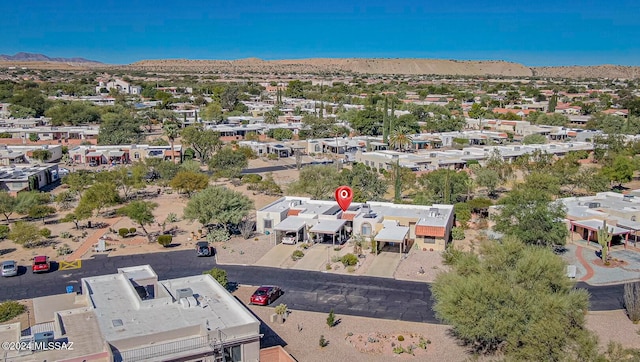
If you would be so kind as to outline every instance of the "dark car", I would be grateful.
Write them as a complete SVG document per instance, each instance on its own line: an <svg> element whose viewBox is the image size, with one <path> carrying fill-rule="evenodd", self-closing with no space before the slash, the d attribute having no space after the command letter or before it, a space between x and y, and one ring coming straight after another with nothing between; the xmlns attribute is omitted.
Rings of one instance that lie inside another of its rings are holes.
<svg viewBox="0 0 640 362"><path fill-rule="evenodd" d="M282 295L284 294L282 290L277 286L261 286L252 295L250 300L250 304L260 305L265 306L270 304Z"/></svg>
<svg viewBox="0 0 640 362"><path fill-rule="evenodd" d="M211 248L208 242L204 241L202 241L196 243L196 247L197 255L200 256L211 256Z"/></svg>
<svg viewBox="0 0 640 362"><path fill-rule="evenodd" d="M50 264L49 260L47 256L37 256L33 258L32 271L33 273L48 272L50 269Z"/></svg>

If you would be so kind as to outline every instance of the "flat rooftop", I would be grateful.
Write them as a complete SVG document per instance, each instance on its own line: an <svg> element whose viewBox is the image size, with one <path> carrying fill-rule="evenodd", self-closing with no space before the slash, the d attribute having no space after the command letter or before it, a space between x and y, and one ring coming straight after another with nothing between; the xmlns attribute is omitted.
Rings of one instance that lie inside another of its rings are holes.
<svg viewBox="0 0 640 362"><path fill-rule="evenodd" d="M156 282L156 295L151 299L141 300L130 278L133 276L145 278L150 275L138 269L132 273L127 272L83 279L84 289L95 309L101 332L108 342L178 330L201 326L214 330L218 329L223 330L255 323L259 324L258 320L208 274ZM178 301L177 290L189 288L194 292L191 303L184 304L185 298Z"/></svg>

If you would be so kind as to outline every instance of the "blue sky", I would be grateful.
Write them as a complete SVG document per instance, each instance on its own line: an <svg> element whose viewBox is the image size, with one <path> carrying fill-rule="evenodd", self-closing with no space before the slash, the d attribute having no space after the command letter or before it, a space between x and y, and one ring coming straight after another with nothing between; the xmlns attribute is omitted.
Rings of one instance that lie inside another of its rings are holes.
<svg viewBox="0 0 640 362"><path fill-rule="evenodd" d="M21 51L64 57L83 57L113 64L126 64L145 59L185 58L192 59L235 59L251 57L278 59L328 57L433 58L468 60L509 60L531 66L548 65L583 65L606 64L640 65L640 0L540 0L536 1L472 0L387 0L352 1L346 0L281 0L261 1L241 0L125 1L105 0L7 1L2 5L3 18L0 22L0 54L12 54Z"/></svg>

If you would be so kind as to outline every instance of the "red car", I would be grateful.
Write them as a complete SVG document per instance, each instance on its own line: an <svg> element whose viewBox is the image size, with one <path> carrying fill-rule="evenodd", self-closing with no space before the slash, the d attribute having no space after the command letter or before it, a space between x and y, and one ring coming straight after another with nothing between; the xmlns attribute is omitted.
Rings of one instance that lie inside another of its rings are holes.
<svg viewBox="0 0 640 362"><path fill-rule="evenodd" d="M33 258L32 271L33 273L48 272L50 269L50 264L49 260L47 256L37 256Z"/></svg>
<svg viewBox="0 0 640 362"><path fill-rule="evenodd" d="M261 286L252 295L250 300L250 304L253 304L265 306L268 305L274 301L284 293L279 287L275 286Z"/></svg>

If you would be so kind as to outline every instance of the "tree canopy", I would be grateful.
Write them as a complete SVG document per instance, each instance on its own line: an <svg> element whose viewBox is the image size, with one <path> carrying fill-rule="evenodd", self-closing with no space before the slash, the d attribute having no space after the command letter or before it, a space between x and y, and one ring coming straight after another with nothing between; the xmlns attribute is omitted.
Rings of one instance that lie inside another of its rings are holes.
<svg viewBox="0 0 640 362"><path fill-rule="evenodd" d="M482 245L480 257L470 252L448 251L444 258L451 267L450 271L439 274L431 288L434 301L433 307L437 318L453 327L455 336L465 343L474 351L483 353L502 352L508 360L527 361L562 361L569 356L576 360L590 360L589 356L597 355L595 339L585 328L585 315L589 304L587 291L573 289L574 283L565 275L565 263L549 249L526 245L517 239L507 238L502 243L488 242Z"/></svg>
<svg viewBox="0 0 640 362"><path fill-rule="evenodd" d="M210 186L192 196L184 210L184 218L191 220L197 220L204 226L214 223L222 224L225 227L239 224L254 206L253 201L246 196L239 192L233 191L226 188L218 186L214 187Z"/></svg>

